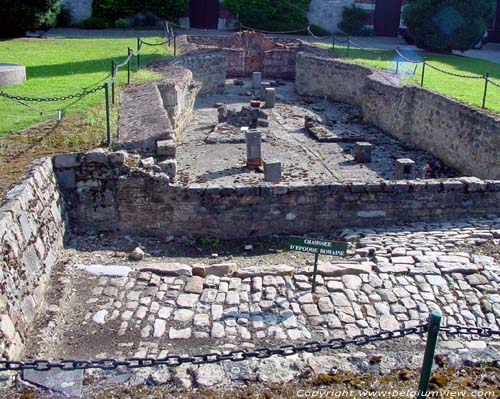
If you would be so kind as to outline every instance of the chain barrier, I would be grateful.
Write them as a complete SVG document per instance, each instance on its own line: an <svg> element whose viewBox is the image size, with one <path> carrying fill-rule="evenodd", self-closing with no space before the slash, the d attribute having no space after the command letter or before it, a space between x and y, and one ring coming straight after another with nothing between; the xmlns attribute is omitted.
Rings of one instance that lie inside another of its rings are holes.
<svg viewBox="0 0 500 399"><path fill-rule="evenodd" d="M489 78L489 83L498 88L500 88L500 84L495 82L496 81L494 81L490 79Z"/></svg>
<svg viewBox="0 0 500 399"><path fill-rule="evenodd" d="M356 336L351 339L335 338L323 343L315 341L305 343L301 345L295 345L291 344L273 348L265 347L252 350L238 349L223 353L210 353L190 355L170 355L163 358L132 358L124 360L118 360L111 358L90 361L84 360L64 360L57 362L52 362L48 360L16 361L0 360L0 371L13 371L26 370L47 371L55 368L65 371L91 369L113 370L122 366L130 369L139 368L161 366L175 367L185 364L199 365L216 363L224 361L238 362L253 358L264 359L274 356L290 356L301 353L316 353L326 349L335 350L342 349L349 345L363 346L374 342L391 340L411 335L421 335L426 333L428 328L427 323L413 327L389 331L384 331L371 335L364 334Z"/></svg>
<svg viewBox="0 0 500 399"><path fill-rule="evenodd" d="M451 76L468 79L476 79L481 80L479 79L484 79L484 76L476 75L467 75L459 74L451 72L445 70L435 66L425 61L424 61L428 67L435 70L448 75Z"/></svg>
<svg viewBox="0 0 500 399"><path fill-rule="evenodd" d="M148 46L162 46L168 43L169 41L167 40L160 43L150 43L145 41L141 39L141 43Z"/></svg>
<svg viewBox="0 0 500 399"><path fill-rule="evenodd" d="M408 58L404 55L401 53L400 48L396 48L396 52L399 56L400 57L406 62L416 64L420 64L424 62L423 60L415 61L417 60L412 60Z"/></svg>
<svg viewBox="0 0 500 399"><path fill-rule="evenodd" d="M19 96L11 95L0 90L0 96L16 101L33 102L55 102L68 100L72 99L81 98L90 94L92 94L104 88L103 84L92 89L88 89L83 91L79 93L63 96L57 97L52 97L42 98Z"/></svg>
<svg viewBox="0 0 500 399"><path fill-rule="evenodd" d="M490 338L496 336L500 336L500 330L489 328L491 327L484 327L464 326L452 324L448 324L450 325L443 326L439 328L439 331L451 335L478 335L484 338Z"/></svg>

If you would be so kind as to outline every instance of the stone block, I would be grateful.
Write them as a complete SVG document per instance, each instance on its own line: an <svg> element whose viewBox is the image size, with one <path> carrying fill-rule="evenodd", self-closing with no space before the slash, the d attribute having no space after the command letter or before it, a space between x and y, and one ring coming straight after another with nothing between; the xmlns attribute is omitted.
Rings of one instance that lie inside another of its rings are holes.
<svg viewBox="0 0 500 399"><path fill-rule="evenodd" d="M163 140L157 142L157 155L166 157L167 158L172 159L176 158L176 145L175 140Z"/></svg>
<svg viewBox="0 0 500 399"><path fill-rule="evenodd" d="M154 158L152 157L147 157L149 158L142 159L140 162L140 166L145 169L151 169L155 164Z"/></svg>
<svg viewBox="0 0 500 399"><path fill-rule="evenodd" d="M356 162L359 163L370 163L372 160L372 155L373 145L367 142L358 142L355 144L354 151L354 157Z"/></svg>
<svg viewBox="0 0 500 399"><path fill-rule="evenodd" d="M174 179L176 175L177 171L177 161L174 159L168 159L170 160L163 161L158 163L158 165L164 173L168 175L170 179Z"/></svg>
<svg viewBox="0 0 500 399"><path fill-rule="evenodd" d="M265 181L268 182L279 183L281 180L281 175L282 171L281 166L281 162L278 160L269 160L271 161L266 161L264 164L264 169Z"/></svg>
<svg viewBox="0 0 500 399"><path fill-rule="evenodd" d="M231 262L215 264L208 265L202 264L195 264L192 269L193 275L201 277L206 277L212 275L220 277L229 276L233 275L238 269L238 264Z"/></svg>
<svg viewBox="0 0 500 399"><path fill-rule="evenodd" d="M415 163L413 160L409 159L397 159L395 165L394 177L398 180L405 179L413 179L415 176Z"/></svg>
<svg viewBox="0 0 500 399"><path fill-rule="evenodd" d="M80 166L81 162L81 154L76 152L72 153L59 154L53 157L55 169L56 168L72 168Z"/></svg>
<svg viewBox="0 0 500 399"><path fill-rule="evenodd" d="M255 129L251 129L245 132L246 149L247 161L247 167L254 169L260 167L262 163L262 133Z"/></svg>
<svg viewBox="0 0 500 399"><path fill-rule="evenodd" d="M266 89L271 88L271 83L269 82L262 82L260 88L260 93L259 95L261 100L265 100L266 98Z"/></svg>
<svg viewBox="0 0 500 399"><path fill-rule="evenodd" d="M262 80L262 73L260 72L253 72L252 77L252 85L253 89L260 89Z"/></svg>
<svg viewBox="0 0 500 399"><path fill-rule="evenodd" d="M56 175L57 181L60 186L61 187L66 190L71 190L76 188L76 182L75 171L71 169L67 169L69 170L64 170L56 171Z"/></svg>
<svg viewBox="0 0 500 399"><path fill-rule="evenodd" d="M267 88L265 91L265 107L268 108L273 108L275 107L276 99L276 89L274 88Z"/></svg>
<svg viewBox="0 0 500 399"><path fill-rule="evenodd" d="M128 159L128 153L125 151L114 151L116 152L111 152L109 155L109 161L114 165L122 165L126 163Z"/></svg>
<svg viewBox="0 0 500 399"><path fill-rule="evenodd" d="M91 163L104 164L104 165L108 164L108 152L105 150L101 148L97 148L97 149L92 150L85 153L85 159L87 163Z"/></svg>

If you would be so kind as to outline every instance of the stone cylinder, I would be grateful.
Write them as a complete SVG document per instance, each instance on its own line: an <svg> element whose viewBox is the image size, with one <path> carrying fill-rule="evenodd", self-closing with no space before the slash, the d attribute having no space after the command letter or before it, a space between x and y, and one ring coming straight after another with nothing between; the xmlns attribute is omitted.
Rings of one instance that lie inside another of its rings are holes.
<svg viewBox="0 0 500 399"><path fill-rule="evenodd" d="M252 77L252 85L253 89L260 89L262 78L262 73L260 72L253 72Z"/></svg>
<svg viewBox="0 0 500 399"><path fill-rule="evenodd" d="M247 167L251 169L255 169L259 168L262 164L262 133L258 130L254 129L250 129L247 131L245 131L246 151L247 157Z"/></svg>
<svg viewBox="0 0 500 399"><path fill-rule="evenodd" d="M281 163L279 160L269 160L271 161L266 161L264 164L264 169L265 181L267 182L271 182L276 183L281 182L281 176L282 172Z"/></svg>
<svg viewBox="0 0 500 399"><path fill-rule="evenodd" d="M358 142L355 144L354 151L354 157L356 162L359 163L370 163L372 160L372 154L373 146L371 143L365 142Z"/></svg>
<svg viewBox="0 0 500 399"><path fill-rule="evenodd" d="M397 159L395 165L395 179L399 180L400 179L413 179L415 176L415 163L413 160L409 159Z"/></svg>
<svg viewBox="0 0 500 399"><path fill-rule="evenodd" d="M275 107L276 99L276 89L274 88L266 88L265 93L266 91L265 102L265 107L268 108L273 108Z"/></svg>
<svg viewBox="0 0 500 399"><path fill-rule="evenodd" d="M13 64L0 63L0 87L9 85L20 84L24 83L26 80L26 70L25 66L21 65Z"/></svg>
<svg viewBox="0 0 500 399"><path fill-rule="evenodd" d="M260 98L261 100L265 100L266 98L266 90L267 88L271 88L271 86L270 82L261 82L260 91Z"/></svg>

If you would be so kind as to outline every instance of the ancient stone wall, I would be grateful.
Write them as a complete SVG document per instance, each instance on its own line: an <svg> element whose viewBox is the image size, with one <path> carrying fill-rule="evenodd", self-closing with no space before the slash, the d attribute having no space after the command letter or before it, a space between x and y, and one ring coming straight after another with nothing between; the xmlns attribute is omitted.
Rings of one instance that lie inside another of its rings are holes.
<svg viewBox="0 0 500 399"><path fill-rule="evenodd" d="M211 49L200 49L195 45L187 41L187 36L182 35L177 38L177 43L179 51L182 55L172 63L187 68L192 72L194 80L201 83L201 93L223 91L225 86L226 72L226 57L223 50Z"/></svg>
<svg viewBox="0 0 500 399"><path fill-rule="evenodd" d="M486 179L500 179L500 117L479 110L423 88L402 86L395 75L376 71L369 68L340 61L318 57L310 54L301 53L297 56L296 75L296 87L298 92L305 95L326 96L335 100L347 102L359 106L363 109L364 120L375 125L405 143L411 144L429 152L466 175L472 175Z"/></svg>
<svg viewBox="0 0 500 399"><path fill-rule="evenodd" d="M62 212L63 205L57 188L51 160L47 158L33 164L28 177L8 193L5 204L0 208L0 358L15 359L23 350L27 333L34 320L36 312L42 302L51 270L55 264L62 246L66 224ZM67 175L63 174L59 176L61 180L69 179Z"/></svg>
<svg viewBox="0 0 500 399"><path fill-rule="evenodd" d="M156 174L121 164L114 164L111 160L113 154L108 155L108 160L100 164L88 162L87 155L79 154L80 163L76 170L76 186L66 192L65 197L73 199L69 211L72 222L83 223L86 228L95 228L108 230L112 227L122 233L164 236L168 234L195 237L209 235L221 238L232 238L258 236L268 236L274 234L301 234L313 231L328 231L334 228L395 223L399 222L431 220L500 212L500 181L484 181L474 178L416 181L386 181L379 183L341 183L320 185L286 184L247 186L192 185L188 187L170 184L163 174ZM94 217L96 210L106 218L105 222ZM101 176L109 176L105 182Z"/></svg>

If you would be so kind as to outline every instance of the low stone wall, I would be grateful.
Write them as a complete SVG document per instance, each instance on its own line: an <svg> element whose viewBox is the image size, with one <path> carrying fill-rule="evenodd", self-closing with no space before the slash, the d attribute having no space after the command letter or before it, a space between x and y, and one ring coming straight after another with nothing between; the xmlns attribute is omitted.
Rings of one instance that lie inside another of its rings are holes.
<svg viewBox="0 0 500 399"><path fill-rule="evenodd" d="M177 43L179 51L182 55L172 63L187 68L192 72L194 80L201 84L200 93L218 92L222 92L225 86L226 72L226 57L223 50L213 49L199 49L196 45L189 43L186 36L182 35L177 38Z"/></svg>
<svg viewBox="0 0 500 399"><path fill-rule="evenodd" d="M423 88L402 86L395 75L376 71L366 67L304 53L297 55L296 76L296 89L302 95L324 96L356 105L362 108L365 121L375 125L401 141L427 151L463 173L485 179L500 179L500 116L487 113Z"/></svg>
<svg viewBox="0 0 500 399"><path fill-rule="evenodd" d="M485 215L500 212L500 181L484 181L474 178L416 181L389 181L371 184L361 183L313 185L283 184L264 184L257 186L211 186L193 185L186 187L170 184L163 174L157 174L113 162L111 153L101 164L87 161L88 155L79 154L80 163L76 170L76 186L66 192L65 197L73 199L68 211L72 221L87 228L114 229L123 233L164 236L171 235L197 237L209 235L220 238L240 238L281 234L302 234L313 231L326 232L334 228L383 224ZM97 210L106 220L92 218Z"/></svg>
<svg viewBox="0 0 500 399"><path fill-rule="evenodd" d="M33 164L28 177L8 193L6 202L0 209L0 358L16 359L23 350L27 333L35 318L36 312L42 303L51 270L55 264L62 246L66 224L62 211L63 205L57 188L51 160L47 158Z"/></svg>

